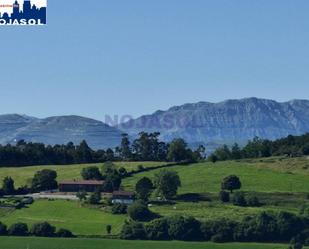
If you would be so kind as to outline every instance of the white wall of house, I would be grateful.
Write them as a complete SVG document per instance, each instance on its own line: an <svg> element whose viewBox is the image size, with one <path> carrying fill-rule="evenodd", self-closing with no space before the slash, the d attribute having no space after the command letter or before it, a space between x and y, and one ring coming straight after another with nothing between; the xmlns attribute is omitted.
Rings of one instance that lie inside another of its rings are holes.
<svg viewBox="0 0 309 249"><path fill-rule="evenodd" d="M112 202L114 204L124 204L129 205L133 203L134 201L131 199L113 199Z"/></svg>

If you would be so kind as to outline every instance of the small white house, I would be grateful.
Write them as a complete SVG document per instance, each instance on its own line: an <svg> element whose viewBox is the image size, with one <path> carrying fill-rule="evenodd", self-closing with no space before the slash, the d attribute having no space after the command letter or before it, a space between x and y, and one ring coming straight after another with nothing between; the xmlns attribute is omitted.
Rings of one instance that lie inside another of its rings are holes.
<svg viewBox="0 0 309 249"><path fill-rule="evenodd" d="M115 204L124 204L129 205L133 203L134 201L134 192L124 191L114 191L112 197L112 203Z"/></svg>

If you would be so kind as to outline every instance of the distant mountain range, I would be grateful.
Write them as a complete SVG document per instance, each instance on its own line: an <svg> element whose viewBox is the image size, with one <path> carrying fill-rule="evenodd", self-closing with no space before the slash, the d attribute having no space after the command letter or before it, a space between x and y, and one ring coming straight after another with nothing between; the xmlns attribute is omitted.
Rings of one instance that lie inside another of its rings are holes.
<svg viewBox="0 0 309 249"><path fill-rule="evenodd" d="M244 143L256 136L263 138L274 139L284 137L290 134L294 135L298 135L309 132L309 100L297 100L281 103L271 100L251 98L236 100L229 100L217 103L202 102L173 107L165 111L158 111L150 115L146 115L134 120L129 121L120 127L128 133L134 135L141 131L159 131L162 135L162 139L168 141L177 137L181 137L191 144L212 144L233 143L235 142Z"/></svg>
<svg viewBox="0 0 309 249"><path fill-rule="evenodd" d="M46 144L62 144L71 141L78 144L84 138L93 149L112 147L119 145L121 137L121 133L126 132L133 138L141 131L151 132L160 131L162 140L169 141L174 138L182 137L191 145L205 144L212 147L225 143L230 144L236 142L243 143L256 136L263 138L274 139L291 135L298 135L309 132L309 100L295 100L281 103L271 100L251 98L236 100L229 100L217 103L202 102L173 107L165 111L158 111L150 115L145 115L116 127L112 127L99 121L79 116L61 116L42 119L16 114L0 115L0 144L13 143L21 139L34 142L42 142Z"/></svg>
<svg viewBox="0 0 309 249"><path fill-rule="evenodd" d="M26 116L22 115L13 114L9 115L0 115L0 144L13 143L22 139L26 141L39 142L52 145L57 144L65 144L71 141L78 145L82 140L86 140L90 147L95 149L113 147L118 146L121 138L121 131L113 127L108 126L102 122L95 120L78 116L60 116L41 119Z"/></svg>

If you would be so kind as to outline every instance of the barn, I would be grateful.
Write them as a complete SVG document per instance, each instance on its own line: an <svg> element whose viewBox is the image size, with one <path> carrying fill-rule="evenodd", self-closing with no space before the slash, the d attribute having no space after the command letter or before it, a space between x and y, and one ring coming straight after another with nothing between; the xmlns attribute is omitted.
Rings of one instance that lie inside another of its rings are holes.
<svg viewBox="0 0 309 249"><path fill-rule="evenodd" d="M81 192L79 191L94 192L97 188L102 189L103 185L104 185L104 181L90 180L65 180L67 181L63 181L58 184L60 193L61 192Z"/></svg>

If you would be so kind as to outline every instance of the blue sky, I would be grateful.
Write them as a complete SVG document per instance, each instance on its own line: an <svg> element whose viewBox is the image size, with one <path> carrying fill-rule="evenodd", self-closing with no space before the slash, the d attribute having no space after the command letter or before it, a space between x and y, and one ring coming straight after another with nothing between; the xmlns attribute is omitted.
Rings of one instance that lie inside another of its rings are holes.
<svg viewBox="0 0 309 249"><path fill-rule="evenodd" d="M256 97L270 98L282 101L299 98L307 100L309 91L309 0L261 0L257 1L239 0L155 0L151 1L139 0L90 0L84 1L74 0L48 0L48 27L0 27L0 113L22 113L40 117L68 114L78 114L103 120L105 115L126 114L136 116L188 102L209 101L215 102L231 98Z"/></svg>

